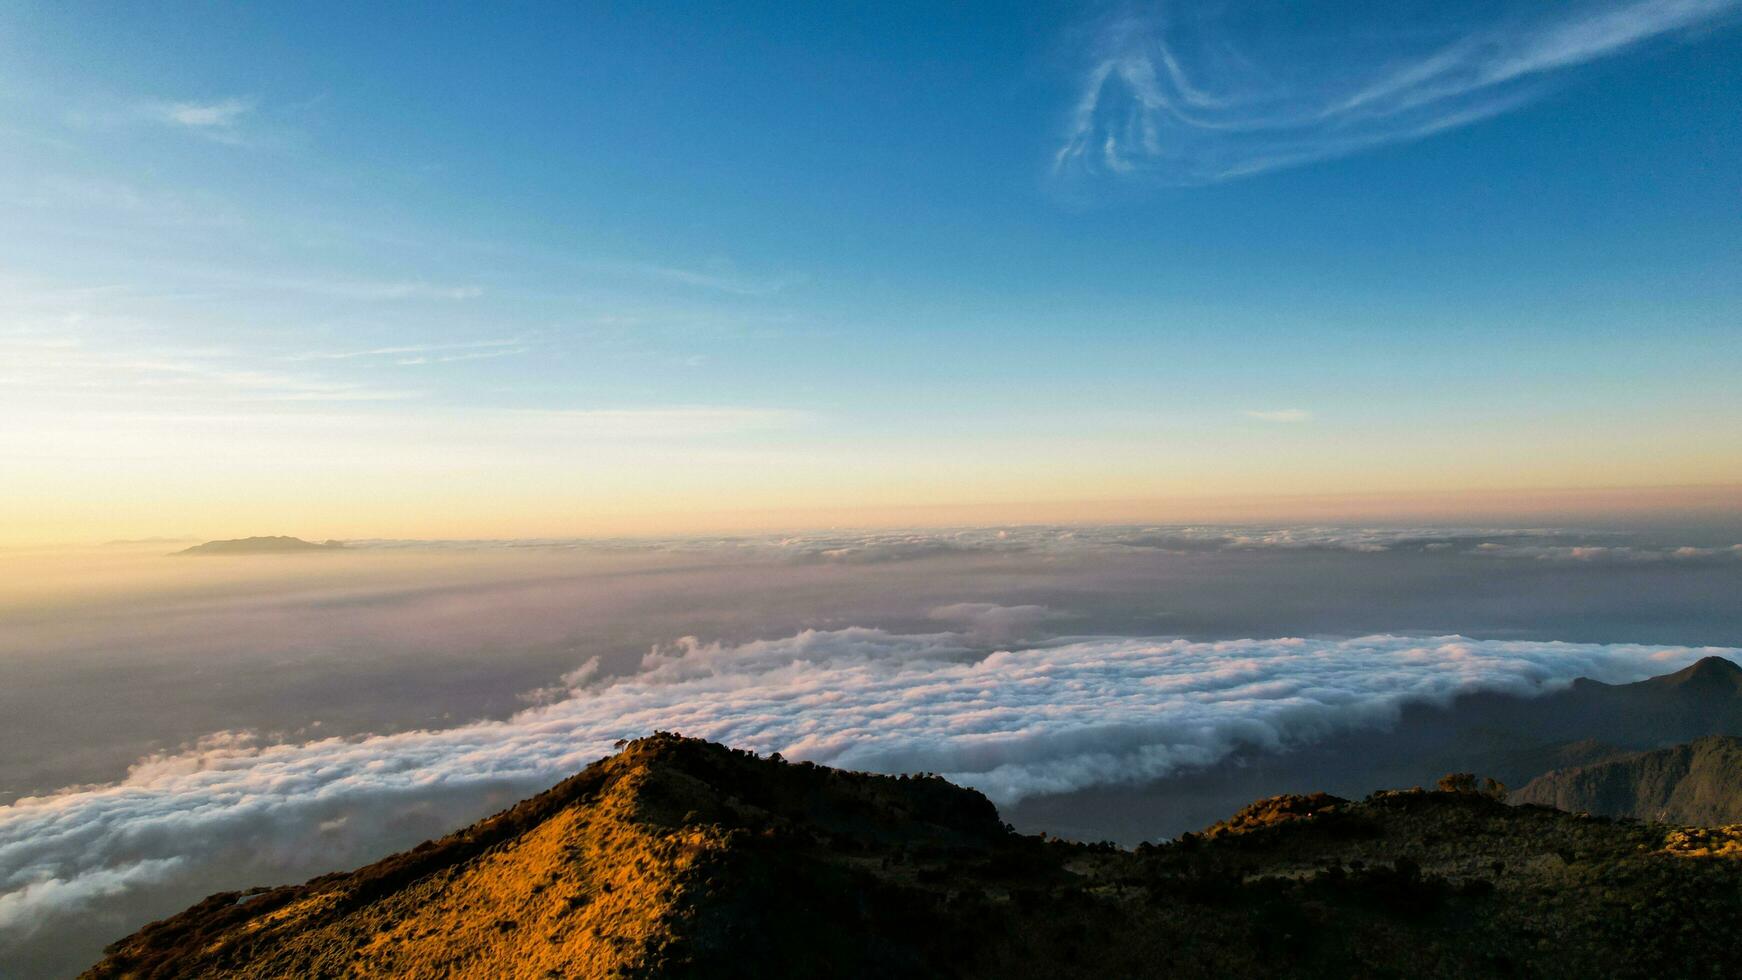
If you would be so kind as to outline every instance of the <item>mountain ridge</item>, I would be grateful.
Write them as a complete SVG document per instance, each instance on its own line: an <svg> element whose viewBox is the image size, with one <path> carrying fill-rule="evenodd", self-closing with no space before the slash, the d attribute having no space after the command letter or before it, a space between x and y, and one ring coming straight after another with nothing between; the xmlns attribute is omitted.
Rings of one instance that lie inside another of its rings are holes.
<svg viewBox="0 0 1742 980"><path fill-rule="evenodd" d="M1742 667L1724 657L1714 655L1703 658L1682 670L1637 682L1633 685L1622 685L1644 689L1689 689L1708 690L1727 694L1742 693Z"/></svg>
<svg viewBox="0 0 1742 980"><path fill-rule="evenodd" d="M335 539L317 543L286 535L272 536L256 536L243 538L212 540L172 553L175 556L197 556L271 554L340 550L348 547L342 542Z"/></svg>
<svg viewBox="0 0 1742 980"><path fill-rule="evenodd" d="M1478 791L1389 791L1353 801L1324 794L1261 800L1202 832L1134 850L1015 834L982 795L936 778L852 773L662 733L635 741L547 791L463 830L355 871L322 876L302 885L219 894L114 944L85 977L264 976L964 976L1009 977L1141 975L1214 976L1423 974L1471 976L1687 975L1742 966L1730 935L1742 922L1742 862L1721 856L1742 847L1742 827L1685 833L1664 826L1580 816L1536 806L1509 807Z"/></svg>

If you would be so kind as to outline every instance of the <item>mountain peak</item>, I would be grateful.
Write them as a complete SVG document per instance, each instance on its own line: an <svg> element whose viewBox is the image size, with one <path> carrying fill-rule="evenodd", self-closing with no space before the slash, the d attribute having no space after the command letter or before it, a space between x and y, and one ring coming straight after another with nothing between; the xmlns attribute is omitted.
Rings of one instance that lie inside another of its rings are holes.
<svg viewBox="0 0 1742 980"><path fill-rule="evenodd" d="M1685 689L1742 690L1742 667L1723 656L1708 656L1677 672L1657 678L1650 682L1659 687Z"/></svg>

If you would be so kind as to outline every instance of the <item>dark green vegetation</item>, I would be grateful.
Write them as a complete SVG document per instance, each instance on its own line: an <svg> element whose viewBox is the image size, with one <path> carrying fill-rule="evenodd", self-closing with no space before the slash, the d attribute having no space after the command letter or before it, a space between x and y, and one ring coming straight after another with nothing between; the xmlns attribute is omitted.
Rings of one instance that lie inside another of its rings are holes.
<svg viewBox="0 0 1742 980"><path fill-rule="evenodd" d="M345 545L342 541L330 540L319 543L309 542L292 536L256 536L246 538L209 541L174 553L180 555L208 556L213 555L240 555L293 553L344 549Z"/></svg>
<svg viewBox="0 0 1742 980"><path fill-rule="evenodd" d="M1731 976L1742 970L1742 862L1730 857L1734 835L1501 804L1492 785L1458 776L1443 790L1382 792L1354 802L1323 794L1264 799L1200 833L1131 851L1012 833L984 797L936 778L875 776L771 759L664 733L638 741L543 794L458 833L354 872L251 894L223 893L116 944L89 977L280 976L944 976L1029 977L1184 976Z"/></svg>
<svg viewBox="0 0 1742 980"><path fill-rule="evenodd" d="M1514 802L1538 804L1562 809L1694 825L1742 824L1742 739L1730 736L1709 736L1689 743L1652 751L1622 754L1601 763L1553 771L1531 781L1512 795Z"/></svg>

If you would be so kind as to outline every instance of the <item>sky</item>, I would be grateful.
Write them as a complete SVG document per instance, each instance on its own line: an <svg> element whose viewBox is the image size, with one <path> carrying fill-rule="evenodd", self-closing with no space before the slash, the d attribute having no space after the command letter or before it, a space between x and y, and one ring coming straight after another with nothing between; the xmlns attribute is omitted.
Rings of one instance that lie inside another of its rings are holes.
<svg viewBox="0 0 1742 980"><path fill-rule="evenodd" d="M1742 1L1586 0L1568 3L1027 5L847 4L524 5L5 5L0 29L0 545L158 536L498 537L878 523L1577 512L1735 509L1742 478L1742 116Z"/></svg>

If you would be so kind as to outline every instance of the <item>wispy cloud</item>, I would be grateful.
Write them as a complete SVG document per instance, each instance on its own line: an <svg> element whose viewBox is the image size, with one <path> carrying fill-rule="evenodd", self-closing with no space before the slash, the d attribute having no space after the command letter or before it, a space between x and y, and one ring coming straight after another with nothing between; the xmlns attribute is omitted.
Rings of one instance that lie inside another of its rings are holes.
<svg viewBox="0 0 1742 980"><path fill-rule="evenodd" d="M283 290L347 299L374 301L409 300L445 300L454 301L474 299L483 295L483 288L471 285L452 285L419 281L374 281L331 278L280 278L249 276L232 280L237 287Z"/></svg>
<svg viewBox="0 0 1742 980"><path fill-rule="evenodd" d="M1242 413L1248 417L1262 421L1278 423L1301 423L1311 420L1311 412L1297 408L1287 408L1271 410L1249 410Z"/></svg>
<svg viewBox="0 0 1742 980"><path fill-rule="evenodd" d="M219 142L237 144L247 143L242 124L254 112L256 105L252 99L227 98L210 102L190 101L149 101L138 105L136 116L143 120L189 131Z"/></svg>
<svg viewBox="0 0 1742 980"><path fill-rule="evenodd" d="M789 274L754 275L742 273L731 262L717 261L698 269L652 263L630 262L606 263L597 266L604 271L745 297L761 297L774 295L802 281L803 277Z"/></svg>
<svg viewBox="0 0 1742 980"><path fill-rule="evenodd" d="M492 359L523 354L529 351L530 347L516 347L438 355L420 355L398 359L393 363L404 366L448 363Z"/></svg>
<svg viewBox="0 0 1742 980"><path fill-rule="evenodd" d="M395 401L417 396L416 392L303 373L261 369L227 351L181 347L129 347L90 343L69 334L0 333L0 389L45 396L76 396L88 402L111 399L212 403L235 402L346 402Z"/></svg>
<svg viewBox="0 0 1742 980"><path fill-rule="evenodd" d="M693 438L797 427L811 420L809 413L793 410L699 405L643 408L579 409L535 409L513 410L503 413L516 429L528 434L544 434L553 442L568 439L652 440Z"/></svg>
<svg viewBox="0 0 1742 980"><path fill-rule="evenodd" d="M1742 0L1582 0L1570 4L1530 5L1479 15L1459 5L1390 4L1367 7L1354 16L1290 9L1288 30L1278 30L1251 10L1163 5L1110 18L1093 30L1087 63L1055 162L1055 173L1068 178L1139 179L1174 185L1211 183L1326 159L1469 125L1530 103L1579 66L1615 56L1646 42L1719 24L1742 10Z"/></svg>
<svg viewBox="0 0 1742 980"><path fill-rule="evenodd" d="M213 102L183 102L151 103L146 111L165 122L193 128L208 129L233 127L255 107L252 101L234 98Z"/></svg>
<svg viewBox="0 0 1742 980"><path fill-rule="evenodd" d="M481 340L384 346L327 351L313 351L287 356L285 360L296 361L323 360L347 360L363 358L405 357L397 363L425 363L431 361L458 360L500 356L511 353L523 353L528 349L523 338Z"/></svg>

